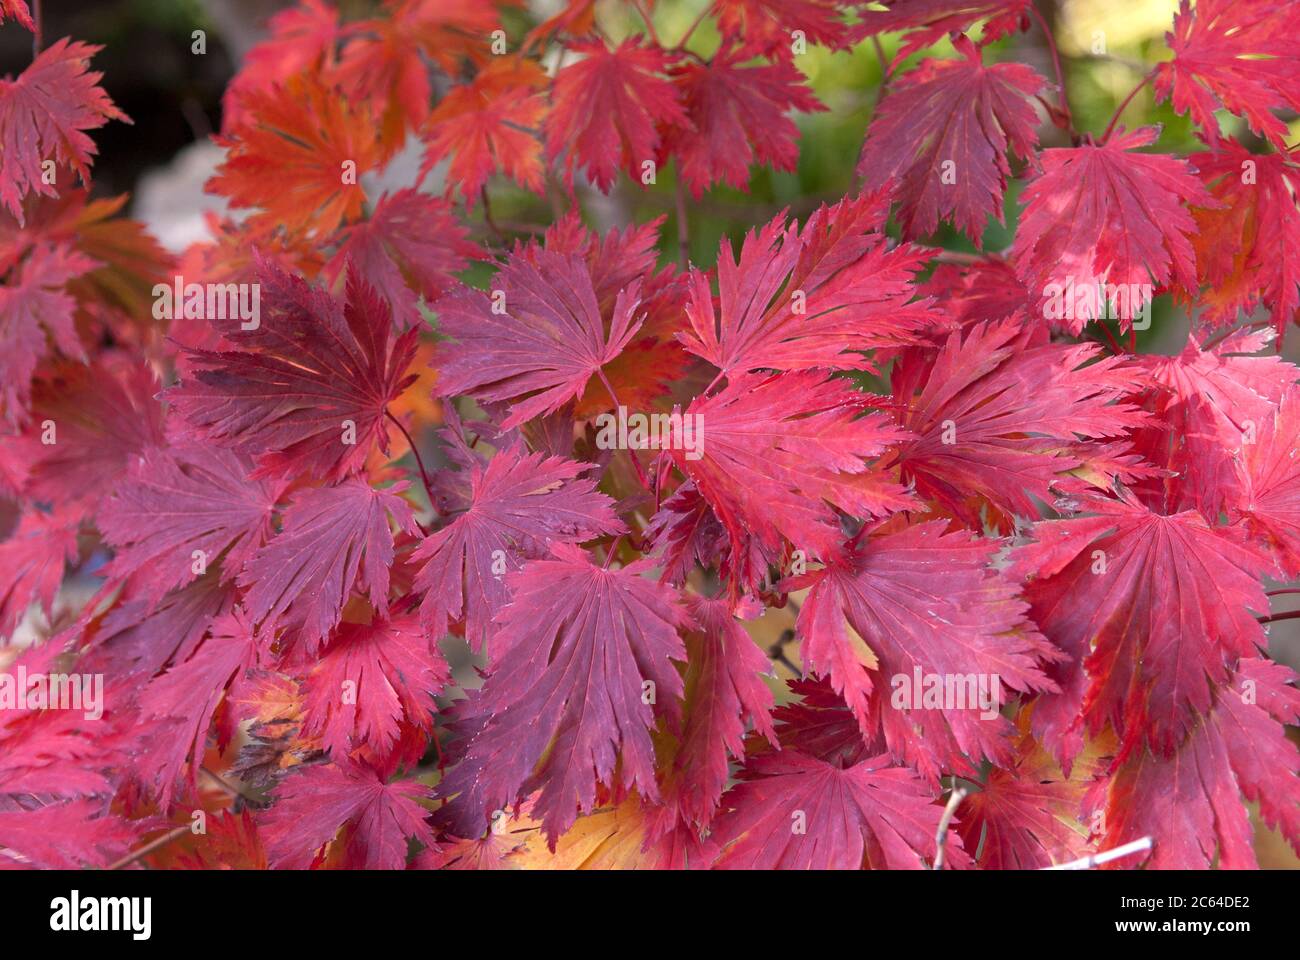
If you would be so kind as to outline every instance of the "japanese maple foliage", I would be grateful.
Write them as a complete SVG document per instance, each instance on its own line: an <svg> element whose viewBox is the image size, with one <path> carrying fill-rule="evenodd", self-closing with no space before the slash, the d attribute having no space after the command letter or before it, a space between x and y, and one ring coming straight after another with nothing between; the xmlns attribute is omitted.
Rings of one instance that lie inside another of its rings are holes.
<svg viewBox="0 0 1300 960"><path fill-rule="evenodd" d="M715 0L668 17L669 0L602 5L576 0L542 23L516 2L385 0L349 20L327 0L305 0L273 17L224 96L223 160L206 187L229 202L206 241L173 258L89 187L97 127L128 120L100 85L92 45L61 38L0 89L0 868L134 865L182 868L1040 868L1091 857L1110 867L1256 867L1252 818L1300 850L1300 699L1291 670L1269 658L1270 587L1300 575L1300 371L1274 348L1300 318L1300 175L1286 122L1300 106L1300 6L1275 0L1183 0L1146 87L1192 124L1203 148L1172 153L1157 126L1081 128L1059 67L1014 62L1015 35L1049 26L1031 0ZM800 115L836 115L803 72L808 48L841 51L876 46L882 77L852 183L829 198L760 211L702 262L689 261L695 201L800 164ZM1191 330L1175 355L1138 352L1154 303L1185 309ZM662 180L671 183L673 222L625 215ZM46 682L70 674L103 692L72 710ZM24 0L0 0L5 30L41 32ZM525 223L493 215L504 192L549 211ZM240 289L259 298L252 315L213 304ZM1143 839L1148 849L1119 859L1105 853Z"/></svg>

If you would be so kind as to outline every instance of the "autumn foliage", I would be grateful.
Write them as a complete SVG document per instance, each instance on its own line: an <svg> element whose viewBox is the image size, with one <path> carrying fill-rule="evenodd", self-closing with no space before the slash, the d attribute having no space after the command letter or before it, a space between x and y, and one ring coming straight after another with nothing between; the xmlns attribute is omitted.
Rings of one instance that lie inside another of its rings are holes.
<svg viewBox="0 0 1300 960"><path fill-rule="evenodd" d="M1149 838L1151 847L1107 867L1253 868L1255 829L1274 829L1300 851L1299 696L1292 671L1268 657L1271 586L1300 577L1300 371L1275 350L1300 310L1300 183L1284 120L1300 109L1300 6L1276 0L1183 0L1144 88L1194 124L1201 152L1165 152L1157 126L1079 130L1059 73L1009 59L1005 38L1051 29L1031 0L714 0L669 36L661 0L615 4L614 33L592 0L573 0L541 23L517 3L390 0L349 21L325 0L305 0L275 16L226 92L221 164L206 188L230 202L207 241L171 258L111 199L91 198L96 128L129 121L100 86L92 45L62 38L0 88L0 669L0 867L113 866L151 842L149 865L176 868L930 868L1045 868ZM804 51L878 45L884 74L850 191L797 213L760 211L706 263L686 262L692 205L720 188L745 190L755 169L796 169L802 116L827 111L799 68ZM673 230L661 219L594 228L593 202L673 183ZM102 716L26 695L19 675L102 677ZM1191 316L1186 347L1170 356L1137 349L1157 302ZM257 319L185 295L164 311L178 277L205 290L255 289ZM494 217L493 194L507 187L540 197L550 222L523 225ZM983 242L1017 180L1015 240L998 251ZM611 417L648 416L673 430L650 437L605 429ZM409 183L378 195L370 177L413 154ZM25 0L2 0L4 30L35 29ZM794 641L768 650L756 629L785 616ZM944 228L977 252L935 246Z"/></svg>

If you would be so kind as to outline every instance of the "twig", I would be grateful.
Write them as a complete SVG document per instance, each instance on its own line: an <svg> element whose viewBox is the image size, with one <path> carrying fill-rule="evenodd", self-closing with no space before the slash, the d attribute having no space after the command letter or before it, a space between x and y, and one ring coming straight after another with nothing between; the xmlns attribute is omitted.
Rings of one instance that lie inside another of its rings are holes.
<svg viewBox="0 0 1300 960"><path fill-rule="evenodd" d="M191 832L191 826L180 826L146 844L141 848L112 864L105 869L111 871L123 869L132 863L148 855L183 835Z"/></svg>
<svg viewBox="0 0 1300 960"><path fill-rule="evenodd" d="M1152 73L1148 72L1142 79L1117 107L1100 139L1103 143L1107 141L1123 112L1135 97L1147 84L1152 78Z"/></svg>
<svg viewBox="0 0 1300 960"><path fill-rule="evenodd" d="M647 27L649 38L656 47L661 46L658 38L657 33L651 18L645 9L641 0L633 0L633 5L639 15Z"/></svg>
<svg viewBox="0 0 1300 960"><path fill-rule="evenodd" d="M1060 109L1070 130L1074 129L1072 115L1068 101L1061 62L1055 39L1047 22L1035 4L1031 2L1028 8L1042 30L1053 63L1057 84Z"/></svg>
<svg viewBox="0 0 1300 960"><path fill-rule="evenodd" d="M1201 343L1199 349L1204 352L1226 339L1239 332L1259 327L1273 327L1273 321L1270 317L1233 326L1229 326L1209 337Z"/></svg>
<svg viewBox="0 0 1300 960"><path fill-rule="evenodd" d="M409 447L418 466L422 481L429 499L431 509L437 514L437 508L430 480L417 447L410 433L397 417L385 408L385 414L398 428L406 439Z"/></svg>
<svg viewBox="0 0 1300 960"><path fill-rule="evenodd" d="M507 242L507 238L493 218L488 194L486 186L482 186L480 194L484 212L485 221L489 228L499 241L504 244Z"/></svg>
<svg viewBox="0 0 1300 960"><path fill-rule="evenodd" d="M262 806L260 802L246 794L219 775L205 766L201 766L199 770L206 775L221 789L233 798L256 809Z"/></svg>
<svg viewBox="0 0 1300 960"><path fill-rule="evenodd" d="M34 0L31 7L32 19L34 24L33 41L33 59L39 54L43 46L43 23L42 0Z"/></svg>
<svg viewBox="0 0 1300 960"><path fill-rule="evenodd" d="M777 641L770 645L767 651L768 658L782 664L796 676L802 675L802 670L786 656L783 649L785 644L793 639L793 631L785 630Z"/></svg>
<svg viewBox="0 0 1300 960"><path fill-rule="evenodd" d="M639 483L648 493L652 491L648 480L634 450L629 448L627 452L635 470ZM616 411L622 406L614 388L608 379L602 367L597 369L598 375L610 396Z"/></svg>
<svg viewBox="0 0 1300 960"><path fill-rule="evenodd" d="M939 822L936 834L936 854L932 869L937 870L943 869L947 836L949 827L959 805L967 797L967 791L963 788L954 788L944 809Z"/></svg>
<svg viewBox="0 0 1300 960"><path fill-rule="evenodd" d="M1152 839L1148 836L1101 853L1090 855L1077 860L1042 868L1046 870L1085 870L1101 864L1133 854L1150 850L1153 846Z"/></svg>
<svg viewBox="0 0 1300 960"><path fill-rule="evenodd" d="M682 50L690 39L696 30L712 10L713 5L711 2L705 4L704 8L688 28L673 50Z"/></svg>
<svg viewBox="0 0 1300 960"><path fill-rule="evenodd" d="M1274 596L1290 594L1300 594L1300 588L1292 587L1287 588L1281 588L1269 591L1266 591L1266 596Z"/></svg>
<svg viewBox="0 0 1300 960"><path fill-rule="evenodd" d="M608 570L613 559L626 534L618 534L608 547L603 565L603 569Z"/></svg>
<svg viewBox="0 0 1300 960"><path fill-rule="evenodd" d="M1296 619L1300 619L1300 609L1294 611L1290 611L1272 614L1265 617L1256 617L1257 621L1261 624L1267 624L1275 622Z"/></svg>
<svg viewBox="0 0 1300 960"><path fill-rule="evenodd" d="M681 175L681 171L679 166L675 183L675 202L678 238L678 257L680 265L685 267L689 261L689 227L687 217L687 209Z"/></svg>

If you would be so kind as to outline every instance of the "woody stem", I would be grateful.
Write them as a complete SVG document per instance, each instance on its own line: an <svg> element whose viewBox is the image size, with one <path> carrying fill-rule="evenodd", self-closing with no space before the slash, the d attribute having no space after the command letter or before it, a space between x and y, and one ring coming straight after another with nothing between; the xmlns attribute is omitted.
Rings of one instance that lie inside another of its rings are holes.
<svg viewBox="0 0 1300 960"><path fill-rule="evenodd" d="M394 423L405 438L416 462L422 479L423 484L429 499L431 509L437 514L437 508L429 476L424 465L419 451L410 433L400 420L385 408L385 415Z"/></svg>
<svg viewBox="0 0 1300 960"><path fill-rule="evenodd" d="M1121 115L1134 98L1146 85L1151 80L1152 74L1148 72L1117 107L1104 132L1101 139L1103 143L1108 140Z"/></svg>
<svg viewBox="0 0 1300 960"><path fill-rule="evenodd" d="M661 46L654 25L641 0L633 0L633 5L639 15L645 24L651 41L656 47Z"/></svg>
<svg viewBox="0 0 1300 960"><path fill-rule="evenodd" d="M1060 109L1066 120L1068 127L1073 131L1073 122L1072 115L1067 98L1062 66L1058 49L1052 32L1046 20L1037 8L1035 4L1031 2L1029 6L1029 10L1042 30L1052 61L1056 79Z"/></svg>
<svg viewBox="0 0 1300 960"><path fill-rule="evenodd" d="M191 832L191 826L179 826L150 842L139 849L118 860L105 869L110 871L122 869L187 833Z"/></svg>
<svg viewBox="0 0 1300 960"><path fill-rule="evenodd" d="M1300 610L1296 610L1273 614L1269 616L1257 618L1258 622L1262 624L1294 619L1300 619Z"/></svg>
<svg viewBox="0 0 1300 960"><path fill-rule="evenodd" d="M634 450L628 449L628 454L636 473L639 483L647 492L651 491L651 487ZM602 368L597 368L598 376L609 394L616 412L622 407L615 390Z"/></svg>

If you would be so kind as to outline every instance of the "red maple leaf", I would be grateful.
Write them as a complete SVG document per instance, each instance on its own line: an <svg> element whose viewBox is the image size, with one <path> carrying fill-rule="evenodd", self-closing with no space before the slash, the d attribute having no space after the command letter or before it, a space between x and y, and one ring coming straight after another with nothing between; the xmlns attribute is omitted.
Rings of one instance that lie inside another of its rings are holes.
<svg viewBox="0 0 1300 960"><path fill-rule="evenodd" d="M790 109L814 113L826 109L803 82L803 75L791 64L783 62L747 66L743 55L721 52L706 63L688 60L672 70L674 82L680 90L688 123L667 132L665 150L678 158L682 180L697 199L714 183L722 182L738 189L747 189L752 163L772 165L777 170L794 171L798 157L798 127L785 115Z"/></svg>
<svg viewBox="0 0 1300 960"><path fill-rule="evenodd" d="M699 831L709 826L730 776L729 756L743 761L746 721L775 746L777 742L770 715L774 697L761 676L772 674L771 663L734 615L727 600L689 596L686 606L699 628L686 638L689 667L685 678L687 715L668 778L665 800L672 813L671 822L684 821Z"/></svg>
<svg viewBox="0 0 1300 960"><path fill-rule="evenodd" d="M111 118L130 123L129 118L117 108L98 83L102 74L87 70L90 58L102 47L63 39L42 50L17 79L0 78L0 201L22 225L25 221L21 200L31 191L47 196L58 196L55 188L45 174L43 163L48 160L73 168L85 182L97 148L85 131L104 126Z"/></svg>
<svg viewBox="0 0 1300 960"><path fill-rule="evenodd" d="M476 730L462 759L437 788L440 796L454 797L451 812L454 833L467 838L482 835L493 813L540 788L533 806L554 851L556 839L575 821L579 809L587 813L595 807L597 782L633 789L652 801L659 799L651 734L657 714L677 715L684 684L672 661L685 659L685 649L677 630L690 621L673 591L641 576L641 565L613 570L592 566L584 550L556 542L550 559L531 561L508 579L513 601L499 613L492 667L481 694L464 704L462 723Z"/></svg>
<svg viewBox="0 0 1300 960"><path fill-rule="evenodd" d="M274 791L275 804L256 820L270 864L277 869L304 869L313 865L321 848L334 841L345 824L351 828L345 833L343 865L355 869L395 870L405 867L409 837L434 848L434 833L425 820L427 813L418 801L427 797L430 790L416 781L385 782L374 770L353 764L309 766L288 776Z"/></svg>
<svg viewBox="0 0 1300 960"><path fill-rule="evenodd" d="M84 361L85 354L74 324L75 301L65 289L69 281L97 267L95 262L68 247L38 246L21 266L15 279L0 290L0 386L0 413L11 426L18 427L25 423L32 376L38 362L48 351L47 336L65 357Z"/></svg>
<svg viewBox="0 0 1300 960"><path fill-rule="evenodd" d="M1083 755L1073 765L1067 778L1052 757L1028 734L1019 741L1014 758L1006 768L992 768L978 791L971 794L958 810L961 822L958 829L967 850L979 850L978 866L982 869L1034 870L1075 860L1092 852L1092 827L1081 820L1088 792L1104 771L1101 757L1096 751Z"/></svg>
<svg viewBox="0 0 1300 960"><path fill-rule="evenodd" d="M742 780L722 798L726 811L716 822L712 840L721 851L715 866L724 869L822 869L856 870L867 866L877 869L926 869L937 854L935 837L942 813L923 782L910 770L892 766L886 756L869 758L842 768L789 748L775 754L756 757L741 771ZM956 867L970 864L958 834L951 830L945 838L946 861Z"/></svg>
<svg viewBox="0 0 1300 960"><path fill-rule="evenodd" d="M354 588L359 587L382 616L388 609L389 570L394 558L394 543L389 518L404 532L414 535L417 530L410 506L398 495L405 484L379 491L357 477L334 486L304 490L295 496L283 516L281 531L245 563L238 582L248 590L244 599L250 615L264 632L283 627L290 638L303 641L309 656L336 625Z"/></svg>
<svg viewBox="0 0 1300 960"><path fill-rule="evenodd" d="M1009 62L983 66L980 52L962 35L955 44L964 59L927 61L902 75L890 89L873 116L857 170L868 190L892 187L900 204L899 223L905 237L915 238L933 233L941 219L949 219L979 247L990 215L1002 222L1003 197L1010 172L1008 149L1023 161L1034 163L1039 119L1032 100L1047 82L1030 67Z"/></svg>
<svg viewBox="0 0 1300 960"><path fill-rule="evenodd" d="M233 451L196 443L183 443L171 448L149 450L131 466L128 476L101 505L95 520L106 541L118 550L105 574L130 579L134 594L141 593L155 601L174 588L185 585L220 562L222 579L233 581L244 564L272 533L273 512L285 483L248 479L253 468L251 460Z"/></svg>
<svg viewBox="0 0 1300 960"><path fill-rule="evenodd" d="M415 354L419 329L414 327L390 344L391 308L355 271L349 275L345 304L263 259L259 265L263 314L256 329L244 330L236 317L219 326L225 338L240 350L186 350L192 365L191 379L167 391L166 397L203 438L221 442L257 459L257 476L286 476L302 473L329 478L340 478L363 464L373 444L387 450L386 406L414 379L403 377Z"/></svg>
<svg viewBox="0 0 1300 960"><path fill-rule="evenodd" d="M544 190L542 143L532 131L539 129L549 107L539 90L548 84L546 76L529 61L496 57L470 84L452 89L438 104L427 123L422 177L448 156L452 157L446 176L448 193L456 184L467 205L473 207L492 173L500 172L524 188L540 194Z"/></svg>
<svg viewBox="0 0 1300 960"><path fill-rule="evenodd" d="M86 799L76 799L26 809L0 810L0 849L7 852L6 861L16 859L20 866L50 870L80 870L86 868L104 868L124 857L148 828L148 822L130 821L106 811L102 802Z"/></svg>
<svg viewBox="0 0 1300 960"><path fill-rule="evenodd" d="M153 368L138 358L115 352L101 354L92 364L60 363L47 367L32 384L32 422L27 430L35 460L30 467L25 494L35 500L48 501L86 514L124 476L132 459L153 447L165 445L162 407L155 401L160 389Z"/></svg>
<svg viewBox="0 0 1300 960"><path fill-rule="evenodd" d="M1300 449L1300 388L1292 385L1283 396L1276 410L1256 424L1254 442L1241 445L1240 485L1234 485L1233 509L1245 521L1255 541L1268 545L1276 557L1279 570L1290 579L1300 577L1300 460L1295 452Z"/></svg>
<svg viewBox="0 0 1300 960"><path fill-rule="evenodd" d="M90 646L82 663L88 668L115 675L128 676L134 674L152 676L165 666L188 659L216 619L232 611L235 595L234 585L222 583L216 571L211 571L187 586L172 592L156 604L150 597L130 598L108 612L90 637Z"/></svg>
<svg viewBox="0 0 1300 960"><path fill-rule="evenodd" d="M663 75L671 62L669 56L657 47L643 46L637 38L629 38L612 51L601 41L583 41L572 44L568 50L584 58L559 70L552 87L552 110L546 122L546 151L552 161L563 155L566 179L571 185L577 168L585 168L598 189L608 193L621 167L640 183L645 163L655 163L660 144L659 124L686 124L686 116L673 85Z"/></svg>
<svg viewBox="0 0 1300 960"><path fill-rule="evenodd" d="M399 331L424 323L417 304L418 296L432 302L453 284L453 275L465 269L470 260L483 257L482 249L469 241L465 228L456 220L447 202L413 189L406 189L382 197L368 219L341 230L338 250L322 271L333 284L349 265L372 285L378 294L393 307L394 320Z"/></svg>
<svg viewBox="0 0 1300 960"><path fill-rule="evenodd" d="M369 624L342 624L307 678L304 700L303 736L319 737L323 747L336 758L349 756L354 749L365 746L382 758L392 750L405 723L428 734L432 731L433 698L449 680L449 669L412 616L401 616L390 620L378 619Z"/></svg>
<svg viewBox="0 0 1300 960"><path fill-rule="evenodd" d="M847 31L844 22L844 9L851 5L843 0L714 0L713 9L718 18L718 26L727 42L736 46L735 55L748 58L757 55L791 58L795 55L794 42L796 30L806 44L820 44L834 49L845 45Z"/></svg>
<svg viewBox="0 0 1300 960"><path fill-rule="evenodd" d="M801 609L796 627L805 671L829 675L832 686L853 710L865 738L872 740L880 730L891 754L935 781L943 769L975 773L966 757L986 756L1000 763L1010 758L1009 723L998 714L998 705L1016 691L1055 690L1039 663L1059 656L1026 618L1028 607L1018 596L1018 585L990 567L1002 544L960 531L943 536L943 523L925 523L863 541L830 559L823 570L782 583L785 590L813 586ZM975 681L954 690L953 701L924 699L925 689L933 677Z"/></svg>
<svg viewBox="0 0 1300 960"><path fill-rule="evenodd" d="M1193 337L1178 356L1144 355L1133 360L1141 375L1135 381L1135 400L1154 414L1150 427L1134 433L1135 448L1152 463L1166 472L1132 486L1144 499L1169 513L1196 507L1209 519L1216 519L1226 501L1237 497L1241 452L1265 421L1272 417L1286 383L1295 381L1295 369L1277 356L1254 356L1272 337L1272 331L1245 331L1233 334L1206 350Z"/></svg>
<svg viewBox="0 0 1300 960"><path fill-rule="evenodd" d="M23 514L15 530L0 545L0 637L10 636L31 605L38 602L48 617L52 613L54 601L63 577L65 565L74 562L78 556L77 533L78 524L76 515L49 514L34 509Z"/></svg>
<svg viewBox="0 0 1300 960"><path fill-rule="evenodd" d="M468 395L487 402L514 401L500 427L505 430L540 415L551 413L581 395L588 381L625 348L642 324L637 312L640 284L635 281L619 293L607 326L603 321L589 269L581 257L534 250L513 257L494 279L491 295L465 286L436 302L439 331L454 342L441 344L433 364L440 373L435 389L439 396Z"/></svg>
<svg viewBox="0 0 1300 960"><path fill-rule="evenodd" d="M257 664L258 648L252 625L239 608L213 623L210 635L186 661L174 664L167 672L149 682L141 694L141 716L156 723L145 735L145 747L137 762L145 782L156 788L159 803L166 809L176 797L193 796L209 733L209 728L226 691L241 681L246 671ZM224 747L235 731L228 722L218 734L218 744Z"/></svg>
<svg viewBox="0 0 1300 960"><path fill-rule="evenodd" d="M1105 797L1103 851L1146 837L1152 837L1152 852L1144 865L1149 869L1205 870L1216 866L1222 869L1256 869L1258 865L1253 847L1251 820L1240 795L1258 804L1262 821L1280 831L1294 849L1300 850L1300 752L1287 738L1283 725L1300 721L1300 695L1294 687L1295 674L1284 666L1255 658L1242 659L1229 684L1218 689L1213 711L1198 719L1175 755L1166 758L1144 750L1129 759L1112 777ZM1115 866L1140 866L1128 860Z"/></svg>
<svg viewBox="0 0 1300 960"><path fill-rule="evenodd" d="M626 530L613 510L613 501L597 491L595 481L579 476L592 466L511 447L496 454L486 465L472 464L470 475L470 500L464 512L422 542L410 559L423 564L413 584L424 595L420 615L431 636L445 636L450 623L464 619L465 636L475 650L482 650L489 636L492 617L508 600L505 576L521 568L525 560L545 557L549 542L575 543Z"/></svg>
<svg viewBox="0 0 1300 960"><path fill-rule="evenodd" d="M1300 186L1300 169L1287 154L1252 154L1234 140L1222 145L1218 152L1196 154L1189 158L1221 207L1193 210L1199 233L1194 239L1198 278L1206 290L1190 289L1185 294L1200 306L1197 321L1210 325L1233 324L1240 313L1251 315L1259 304L1269 308L1280 337L1297 316L1300 305L1300 211L1294 193Z"/></svg>
<svg viewBox="0 0 1300 960"><path fill-rule="evenodd" d="M988 44L1009 34L1029 28L1031 0L878 0L887 10L865 8L858 10L859 22L854 33L861 36L877 36L883 33L906 31L907 35L891 65L891 70L916 51L936 44L947 35L964 33L977 22L984 21L981 44Z"/></svg>
<svg viewBox="0 0 1300 960"><path fill-rule="evenodd" d="M1041 631L1071 658L1049 672L1063 692L1043 698L1034 711L1034 732L1066 766L1081 744L1082 725L1095 734L1109 722L1122 739L1124 750L1147 741L1160 755L1169 756L1212 703L1212 688L1225 684L1235 658L1255 656L1267 638L1252 612L1270 609L1259 577L1270 567L1265 556L1243 544L1232 528L1212 527L1195 510L1164 516L1126 496L1120 500L1092 498L1086 504L1093 516L1039 522L1032 527L1036 542L1015 550L1013 576L1030 577L1025 593Z"/></svg>
<svg viewBox="0 0 1300 960"><path fill-rule="evenodd" d="M206 870L267 870L268 866L266 855L257 832L251 809L247 805L237 813L226 810L218 811L216 815L208 817L203 841L191 850L178 854L176 866L181 869Z"/></svg>
<svg viewBox="0 0 1300 960"><path fill-rule="evenodd" d="M35 32L35 26L26 0L0 0L0 23L4 22L5 17L11 17L31 32Z"/></svg>
<svg viewBox="0 0 1300 960"><path fill-rule="evenodd" d="M888 202L884 194L868 194L817 208L801 230L781 213L761 229L747 233L737 263L728 239L722 241L717 270L719 293L717 311L706 274L693 268L687 314L692 328L676 335L686 348L730 375L763 368L797 370L816 368L860 369L867 365L861 354L872 349L911 342L934 315L927 302L911 303L914 277L928 258L921 249L907 245L890 249L882 231Z"/></svg>
<svg viewBox="0 0 1300 960"><path fill-rule="evenodd" d="M1026 206L1012 247L1018 275L1029 289L1039 315L1060 322L1077 335L1087 321L1109 313L1127 327L1153 296L1154 290L1172 280L1187 289L1195 285L1195 257L1190 238L1195 232L1195 222L1184 204L1213 208L1216 203L1182 158L1129 152L1154 143L1159 130L1146 128L1125 133L1120 130L1103 144L1044 150L1041 155L1043 173L1028 184L1021 199ZM1101 285L1106 297L1091 295ZM1066 317L1060 307L1074 305Z"/></svg>
<svg viewBox="0 0 1300 960"><path fill-rule="evenodd" d="M753 536L776 553L784 539L820 558L841 541L839 520L832 506L851 516L879 516L911 505L903 487L870 468L867 461L908 436L882 414L866 414L866 398L843 381L829 379L822 373L806 372L739 376L713 397L697 397L683 415L704 426L697 457L685 449L672 450L673 461L695 484L727 531L734 549L743 549L746 537Z"/></svg>
<svg viewBox="0 0 1300 960"><path fill-rule="evenodd" d="M1189 112L1213 147L1221 142L1216 110L1222 109L1245 118L1253 132L1270 139L1278 149L1285 149L1289 128L1272 112L1277 109L1300 109L1300 81L1294 68L1300 57L1300 15L1293 5L1266 0L1199 0L1194 8L1189 0L1182 0L1171 32L1165 36L1174 58L1157 65L1154 81L1157 103L1172 97L1174 111L1180 114Z"/></svg>
<svg viewBox="0 0 1300 960"><path fill-rule="evenodd" d="M694 482L728 532L734 550L743 550L746 539L751 535L773 552L779 552L784 539L815 556L826 556L842 538L834 507L856 517L879 516L911 505L903 488L888 476L871 469L867 462L908 436L881 413L865 414L867 398L848 384L812 370L767 376L747 375L734 378L717 395L697 397L682 416L703 427L697 456L681 444L670 452L676 464Z"/></svg>
<svg viewBox="0 0 1300 960"><path fill-rule="evenodd" d="M898 460L904 481L913 482L920 494L978 528L982 511L991 506L997 511L988 518L1004 529L1011 522L1007 516L1038 517L1038 502L1053 503L1055 487L1070 488L1068 472L1080 466L1083 447L1078 441L1120 438L1149 419L1133 405L1116 402L1133 387L1134 373L1120 357L1101 357L1102 350L1094 344L1065 345L1040 342L1033 346L1020 315L999 323L976 325L951 335L937 352L908 352L894 370L892 385L902 425L916 436L899 445Z"/></svg>
<svg viewBox="0 0 1300 960"><path fill-rule="evenodd" d="M360 218L366 198L360 177L380 164L384 156L364 104L352 104L312 73L293 75L284 85L248 93L244 103L253 119L218 141L228 150L223 162L206 186L209 191L226 196L234 209L254 208L247 225L258 234L271 234L279 230L315 238L326 237L343 224Z"/></svg>
<svg viewBox="0 0 1300 960"><path fill-rule="evenodd" d="M295 75L322 68L331 69L335 62L334 49L340 35L338 10L325 0L300 0L297 6L277 12L266 24L267 38L249 50L238 73L228 86L222 100L223 130L227 133L248 123L253 110L245 102L251 94L266 93Z"/></svg>

